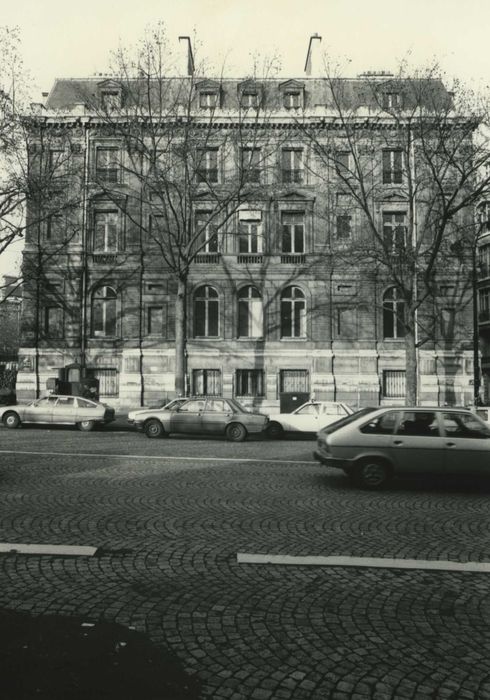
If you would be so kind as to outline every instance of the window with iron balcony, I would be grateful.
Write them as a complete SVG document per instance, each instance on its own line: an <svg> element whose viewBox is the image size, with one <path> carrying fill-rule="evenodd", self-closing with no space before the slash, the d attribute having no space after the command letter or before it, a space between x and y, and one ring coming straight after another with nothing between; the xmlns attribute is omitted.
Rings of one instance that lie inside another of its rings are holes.
<svg viewBox="0 0 490 700"><path fill-rule="evenodd" d="M288 211L281 214L282 234L281 247L283 253L296 254L303 254L305 251L305 212L294 212Z"/></svg>
<svg viewBox="0 0 490 700"><path fill-rule="evenodd" d="M257 184L261 182L261 150L257 147L246 147L241 149L240 156L240 164L241 174L243 182Z"/></svg>
<svg viewBox="0 0 490 700"><path fill-rule="evenodd" d="M407 211L393 211L391 212L383 212L383 235L386 251L394 256L402 253L407 249L407 236L408 232L407 225Z"/></svg>

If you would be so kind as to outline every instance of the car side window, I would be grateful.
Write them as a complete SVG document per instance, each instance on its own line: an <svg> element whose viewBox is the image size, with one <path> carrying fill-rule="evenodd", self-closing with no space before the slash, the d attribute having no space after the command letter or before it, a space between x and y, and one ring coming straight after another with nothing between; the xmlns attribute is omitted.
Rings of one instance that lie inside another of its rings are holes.
<svg viewBox="0 0 490 700"><path fill-rule="evenodd" d="M195 401L189 401L181 406L178 411L182 412L197 413L203 410L205 405L205 400L197 400Z"/></svg>
<svg viewBox="0 0 490 700"><path fill-rule="evenodd" d="M344 415L345 413L338 404L326 404L323 408L323 413L327 415Z"/></svg>
<svg viewBox="0 0 490 700"><path fill-rule="evenodd" d="M465 438L490 439L490 430L487 425L475 416L465 413L456 413L452 412L443 414L445 432L447 437L460 438Z"/></svg>
<svg viewBox="0 0 490 700"><path fill-rule="evenodd" d="M72 407L75 405L75 401L73 397L59 397L56 403L57 408L58 407Z"/></svg>
<svg viewBox="0 0 490 700"><path fill-rule="evenodd" d="M227 408L223 400L212 399L214 400L208 400L206 404L206 411L224 413Z"/></svg>
<svg viewBox="0 0 490 700"><path fill-rule="evenodd" d="M296 411L296 415L317 415L319 412L319 408L318 404L309 404L305 406L304 406Z"/></svg>
<svg viewBox="0 0 490 700"><path fill-rule="evenodd" d="M78 407L83 408L94 408L95 404L89 401L82 398L77 398Z"/></svg>
<svg viewBox="0 0 490 700"><path fill-rule="evenodd" d="M440 433L436 413L428 411L405 411L403 415L397 430L397 435L401 435L421 437L439 437Z"/></svg>
<svg viewBox="0 0 490 700"><path fill-rule="evenodd" d="M398 412L394 411L390 411L390 412L382 414L360 428L361 432L367 434L393 434L396 423Z"/></svg>

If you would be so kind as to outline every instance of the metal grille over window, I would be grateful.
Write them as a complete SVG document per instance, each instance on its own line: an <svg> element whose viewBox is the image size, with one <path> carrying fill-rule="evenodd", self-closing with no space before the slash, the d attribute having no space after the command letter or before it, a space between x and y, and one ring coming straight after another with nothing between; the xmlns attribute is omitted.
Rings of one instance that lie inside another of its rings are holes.
<svg viewBox="0 0 490 700"><path fill-rule="evenodd" d="M195 369L192 374L193 384L193 393L197 396L221 396L221 371L217 369Z"/></svg>
<svg viewBox="0 0 490 700"><path fill-rule="evenodd" d="M309 391L309 375L307 370L294 370L282 370L280 373L280 392L290 393L294 392L303 393Z"/></svg>
<svg viewBox="0 0 490 700"><path fill-rule="evenodd" d="M383 370L383 396L387 398L404 398L406 391L406 375L405 370Z"/></svg>
<svg viewBox="0 0 490 700"><path fill-rule="evenodd" d="M95 368L90 371L92 376L99 380L99 395L106 397L117 397L119 393L119 375L117 369L111 368Z"/></svg>

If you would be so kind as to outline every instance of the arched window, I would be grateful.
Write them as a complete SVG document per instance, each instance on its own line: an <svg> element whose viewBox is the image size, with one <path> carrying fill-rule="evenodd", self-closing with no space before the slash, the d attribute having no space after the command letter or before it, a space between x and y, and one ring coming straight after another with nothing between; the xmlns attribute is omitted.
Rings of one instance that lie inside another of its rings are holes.
<svg viewBox="0 0 490 700"><path fill-rule="evenodd" d="M194 335L197 337L217 337L219 334L219 301L218 292L212 287L205 285L200 287L195 291L194 298Z"/></svg>
<svg viewBox="0 0 490 700"><path fill-rule="evenodd" d="M117 318L117 294L111 287L103 286L95 290L92 297L92 311L91 315L92 323L92 335L104 337L116 335Z"/></svg>
<svg viewBox="0 0 490 700"><path fill-rule="evenodd" d="M238 337L249 337L258 338L263 336L263 308L261 295L255 287L248 286L241 289L238 294Z"/></svg>
<svg viewBox="0 0 490 700"><path fill-rule="evenodd" d="M301 338L306 336L306 303L303 291L299 287L292 286L285 289L281 296L281 338Z"/></svg>
<svg viewBox="0 0 490 700"><path fill-rule="evenodd" d="M405 319L405 303L399 292L395 287L388 288L383 296L383 338L403 338L405 334L404 317Z"/></svg>

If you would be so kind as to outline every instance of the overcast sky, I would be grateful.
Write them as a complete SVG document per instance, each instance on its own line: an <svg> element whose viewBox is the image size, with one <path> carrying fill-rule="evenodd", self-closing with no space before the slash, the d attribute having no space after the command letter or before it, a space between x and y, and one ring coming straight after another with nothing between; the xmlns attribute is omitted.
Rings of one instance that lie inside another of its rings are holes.
<svg viewBox="0 0 490 700"><path fill-rule="evenodd" d="M252 55L280 55L283 75L302 76L310 34L319 33L322 38L322 48L345 65L347 74L354 76L366 70L396 70L398 61L408 55L414 65L432 64L436 59L450 78L460 78L476 87L486 87L490 82L490 53L488 42L490 19L490 0L79 0L0 0L0 23L21 28L25 63L34 77L38 92L32 97L39 100L41 91L49 91L56 77L80 77L108 71L108 54L120 44L135 42L149 23L165 20L169 38L178 46L178 35L196 35L202 45L200 52L216 66L226 65L226 73L238 76L251 72ZM0 259L0 274L7 272L12 262Z"/></svg>

